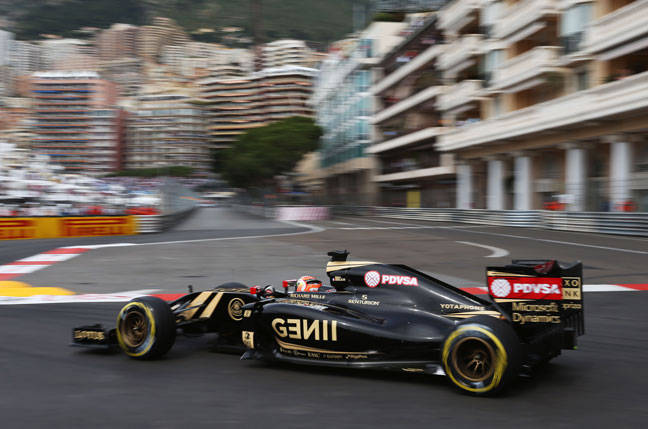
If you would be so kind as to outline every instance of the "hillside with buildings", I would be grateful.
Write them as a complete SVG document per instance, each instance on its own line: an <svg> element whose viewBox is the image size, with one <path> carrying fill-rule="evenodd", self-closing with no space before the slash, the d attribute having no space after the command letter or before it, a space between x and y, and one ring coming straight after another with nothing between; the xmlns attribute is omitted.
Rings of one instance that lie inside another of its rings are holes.
<svg viewBox="0 0 648 429"><path fill-rule="evenodd" d="M139 25L149 23L154 16L171 16L197 41L226 42L236 27L240 28L240 37L249 44L253 33L251 22L252 10L250 1L206 0L39 0L27 2L0 2L0 16L8 16L13 22L12 29L19 39L36 39L44 33L69 37L80 37L79 29L83 27L108 28L112 23L119 22ZM266 41L282 38L295 38L318 43L327 43L339 38L352 30L353 4L368 5L368 1L336 0L266 0L258 2L259 32L262 39Z"/></svg>

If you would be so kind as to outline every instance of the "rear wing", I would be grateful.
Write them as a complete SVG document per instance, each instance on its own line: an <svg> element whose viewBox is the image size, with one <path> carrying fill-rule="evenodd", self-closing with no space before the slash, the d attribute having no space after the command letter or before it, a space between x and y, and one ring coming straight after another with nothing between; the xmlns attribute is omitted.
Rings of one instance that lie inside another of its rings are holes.
<svg viewBox="0 0 648 429"><path fill-rule="evenodd" d="M575 337L584 334L584 310L582 290L582 262L566 264L553 260L513 260L511 264L501 267L487 267L487 282L489 295L509 317L521 339L532 342L544 337L549 333L560 333L565 339L565 348L570 348L571 336L575 346Z"/></svg>

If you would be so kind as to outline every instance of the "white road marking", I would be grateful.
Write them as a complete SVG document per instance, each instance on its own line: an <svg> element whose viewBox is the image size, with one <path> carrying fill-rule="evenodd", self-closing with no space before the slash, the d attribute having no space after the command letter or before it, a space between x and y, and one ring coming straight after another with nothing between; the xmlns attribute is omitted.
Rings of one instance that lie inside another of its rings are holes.
<svg viewBox="0 0 648 429"><path fill-rule="evenodd" d="M98 302L126 302L137 297L146 296L159 291L156 289L143 290L112 293L90 294L68 295L38 295L26 297L0 297L0 305L38 304L63 303Z"/></svg>
<svg viewBox="0 0 648 429"><path fill-rule="evenodd" d="M467 231L471 233L514 238L534 241L568 245L614 251L630 253L641 254L647 254L648 256L648 251L642 251L638 250L626 249L604 246L592 245L582 243L568 242L558 240L542 239L530 237L507 234L486 232L484 231ZM454 227L448 227L448 229L459 229Z"/></svg>
<svg viewBox="0 0 648 429"><path fill-rule="evenodd" d="M300 227L308 228L309 231L296 232L292 233L283 233L263 235L229 237L186 240L168 241L144 243L135 243L129 244L135 246L161 245L176 244L180 244L201 242L220 241L231 240L250 239L265 238L289 236L301 235L315 233L324 231L326 228L318 226L299 223L298 222L281 220L281 222Z"/></svg>
<svg viewBox="0 0 648 429"><path fill-rule="evenodd" d="M97 249L102 248L119 247L130 246L134 246L137 244L133 243L111 243L113 244L109 244L91 245L81 246L81 247L89 249Z"/></svg>
<svg viewBox="0 0 648 429"><path fill-rule="evenodd" d="M49 264L45 265L6 265L0 266L0 274L24 274L33 272L49 266Z"/></svg>
<svg viewBox="0 0 648 429"><path fill-rule="evenodd" d="M452 229L475 228L480 226L451 227L443 226L432 226L418 225L416 226L382 226L384 227L376 226L364 226L348 227L344 227L334 228L337 230L402 230L425 229Z"/></svg>
<svg viewBox="0 0 648 429"><path fill-rule="evenodd" d="M372 219L360 218L359 220L377 223L391 224L403 226L423 226L425 225L407 223L399 222L395 222L379 220Z"/></svg>
<svg viewBox="0 0 648 429"><path fill-rule="evenodd" d="M583 291L586 292L623 292L638 291L635 289L618 285L583 285Z"/></svg>
<svg viewBox="0 0 648 429"><path fill-rule="evenodd" d="M64 261L78 256L78 254L52 254L43 253L21 259L18 261L25 262L43 262L48 263Z"/></svg>
<svg viewBox="0 0 648 429"><path fill-rule="evenodd" d="M351 226L356 226L356 224L355 224L344 222L337 221L327 220L327 222L335 224Z"/></svg>
<svg viewBox="0 0 648 429"><path fill-rule="evenodd" d="M492 252L490 255L484 256L490 258L494 258L503 257L509 255L509 251L496 247L480 244L471 242L461 241L455 241L458 243L474 246L486 249Z"/></svg>

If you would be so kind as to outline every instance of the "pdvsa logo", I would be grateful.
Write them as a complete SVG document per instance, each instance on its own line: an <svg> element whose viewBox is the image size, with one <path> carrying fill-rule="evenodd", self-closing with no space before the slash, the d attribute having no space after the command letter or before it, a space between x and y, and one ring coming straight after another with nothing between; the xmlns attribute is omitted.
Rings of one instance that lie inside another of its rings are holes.
<svg viewBox="0 0 648 429"><path fill-rule="evenodd" d="M508 280L504 279L495 279L491 284L490 289L491 287L491 294L497 297L506 297L510 294L511 290L511 286Z"/></svg>
<svg viewBox="0 0 648 429"><path fill-rule="evenodd" d="M380 284L381 276L379 272L375 271L368 271L365 275L364 277L365 283L368 287L373 288L374 288Z"/></svg>
<svg viewBox="0 0 648 429"><path fill-rule="evenodd" d="M365 283L368 287L373 288L377 287L379 284L390 285L418 286L418 279L415 277L399 275L393 275L381 274L376 271L369 271L365 274L364 279Z"/></svg>
<svg viewBox="0 0 648 429"><path fill-rule="evenodd" d="M558 300L562 299L562 278L512 277L503 278L499 277L489 277L488 280L490 294L498 298L512 298L535 299Z"/></svg>

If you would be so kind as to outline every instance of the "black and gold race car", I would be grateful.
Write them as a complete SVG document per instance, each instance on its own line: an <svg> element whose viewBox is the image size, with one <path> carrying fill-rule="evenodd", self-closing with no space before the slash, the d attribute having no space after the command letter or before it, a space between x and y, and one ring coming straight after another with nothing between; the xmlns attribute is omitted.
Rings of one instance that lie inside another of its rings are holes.
<svg viewBox="0 0 648 429"><path fill-rule="evenodd" d="M73 329L73 344L86 346L119 347L130 357L138 359L156 358L165 354L174 344L177 332L192 334L211 332L218 333L218 347L245 351L242 358L292 362L298 364L385 369L446 375L458 389L479 395L492 394L507 386L516 376L560 354L562 349L575 349L577 336L584 334L581 263L564 264L551 260L515 260L508 266L487 268L488 299L481 298L407 266L363 261L347 261L348 251L332 251L327 268L330 284L312 292L296 292L293 281L284 281L283 290L267 287L249 287L239 283L226 283L207 291L191 292L170 303L155 297L140 297L129 302L118 312L116 329L106 330L99 325L85 326Z"/></svg>

